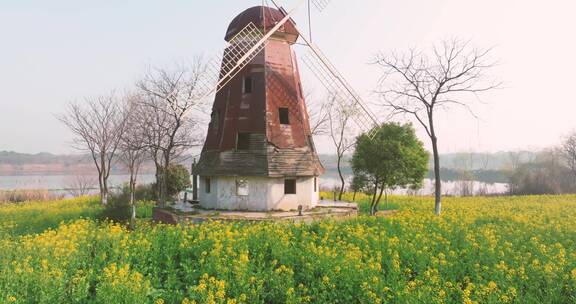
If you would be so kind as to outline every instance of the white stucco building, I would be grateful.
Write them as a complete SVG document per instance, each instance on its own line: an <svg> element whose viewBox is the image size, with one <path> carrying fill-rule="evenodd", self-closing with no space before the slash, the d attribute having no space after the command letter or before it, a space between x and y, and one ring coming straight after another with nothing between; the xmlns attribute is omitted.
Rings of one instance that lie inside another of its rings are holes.
<svg viewBox="0 0 576 304"><path fill-rule="evenodd" d="M285 210L298 210L299 206L304 210L316 207L319 200L318 178L312 177L282 178L254 177L228 177L220 176L218 177L202 177L199 181L199 198L200 204L203 208L221 210L239 210L262 211Z"/></svg>

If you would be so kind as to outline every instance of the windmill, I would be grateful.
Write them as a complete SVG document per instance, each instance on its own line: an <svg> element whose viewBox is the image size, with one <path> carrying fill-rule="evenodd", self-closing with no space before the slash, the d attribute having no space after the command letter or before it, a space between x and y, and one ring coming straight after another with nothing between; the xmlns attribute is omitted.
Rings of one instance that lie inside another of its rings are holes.
<svg viewBox="0 0 576 304"><path fill-rule="evenodd" d="M292 17L305 0L299 0L298 4L288 12L274 2L276 8L257 6L247 9L232 20L224 37L228 44L221 54L207 63L206 72L197 82L199 99L214 94L211 119L202 153L193 174L200 176L200 205L210 209L258 210L290 210L314 208L319 200L318 178L324 171L319 159L313 142L305 100L301 84L298 63L293 47L301 39L307 48L307 53L301 58L304 63L329 91L333 98L353 113L353 120L363 132L373 136L378 122L375 116L334 66L311 40L301 34ZM312 4L320 11L326 7L328 0L312 0Z"/></svg>
<svg viewBox="0 0 576 304"><path fill-rule="evenodd" d="M205 67L207 71L198 82L199 97L204 98L219 91L245 67L266 45L271 37L288 22L300 33L300 37L307 49L307 53L300 57L307 67L328 91L333 98L353 113L352 117L357 126L371 138L375 135L376 128L379 124L378 118L370 109L341 73L336 68L316 44L299 30L291 18L307 0L299 0L296 6L288 12L275 1L271 0L274 6L283 13L283 18L276 22L275 26L264 32L252 23L248 24L231 39L222 56L218 55L210 59ZM329 5L330 0L309 0L308 4L312 3L317 10L321 12Z"/></svg>

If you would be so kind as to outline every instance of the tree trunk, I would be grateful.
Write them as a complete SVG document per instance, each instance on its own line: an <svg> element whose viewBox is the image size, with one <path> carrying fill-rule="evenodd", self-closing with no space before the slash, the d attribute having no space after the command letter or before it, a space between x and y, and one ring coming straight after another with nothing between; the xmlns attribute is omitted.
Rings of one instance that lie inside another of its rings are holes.
<svg viewBox="0 0 576 304"><path fill-rule="evenodd" d="M436 136L433 133L432 137L432 141L433 157L434 162L435 194L435 214L439 216L441 213L441 185L440 168L440 164L437 140Z"/></svg>
<svg viewBox="0 0 576 304"><path fill-rule="evenodd" d="M345 181L341 170L341 163L342 155L339 154L338 156L337 163L337 168L341 183L340 189L338 197L338 201L342 201L342 197L345 185Z"/></svg>
<svg viewBox="0 0 576 304"><path fill-rule="evenodd" d="M164 199L163 187L164 181L163 183L164 178L163 177L163 171L164 171L162 167L159 163L156 163L156 193L157 205L162 208L166 205L164 205L165 200Z"/></svg>
<svg viewBox="0 0 576 304"><path fill-rule="evenodd" d="M99 180L99 188L100 198L100 202L102 206L106 206L108 201L107 194L104 183L104 176L102 172L100 170L98 178Z"/></svg>
<svg viewBox="0 0 576 304"><path fill-rule="evenodd" d="M107 177L105 174L103 177L103 198L102 200L104 205L107 205L108 203L109 189L108 191Z"/></svg>
<svg viewBox="0 0 576 304"><path fill-rule="evenodd" d="M136 179L135 181L133 170L130 171L132 171L130 177L130 202L131 210L130 227L133 231L135 229L136 215L135 197L135 193Z"/></svg>
<svg viewBox="0 0 576 304"><path fill-rule="evenodd" d="M373 209L374 209L373 214L373 215L377 215L376 214L378 210L378 206L385 188L384 184L383 184L380 189L380 192L377 200L375 201Z"/></svg>
<svg viewBox="0 0 576 304"><path fill-rule="evenodd" d="M377 180L374 184L374 191L372 197L370 208L370 215L374 215L375 213L375 209L374 211L375 206L376 196L378 189L378 184Z"/></svg>
<svg viewBox="0 0 576 304"><path fill-rule="evenodd" d="M356 198L357 191L355 191L354 190L353 195L352 201L355 202L355 198Z"/></svg>

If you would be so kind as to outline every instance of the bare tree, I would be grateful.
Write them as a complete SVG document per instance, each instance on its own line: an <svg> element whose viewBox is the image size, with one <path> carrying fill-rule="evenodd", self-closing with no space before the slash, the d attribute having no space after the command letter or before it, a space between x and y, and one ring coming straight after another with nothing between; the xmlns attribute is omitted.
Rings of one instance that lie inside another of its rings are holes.
<svg viewBox="0 0 576 304"><path fill-rule="evenodd" d="M75 148L89 153L97 169L101 204L106 205L108 201L108 180L111 170L111 166L116 156L119 145L124 129L125 124L124 113L119 106L114 93L94 98L86 98L83 103L69 103L67 111L58 117L72 132L75 136L73 143Z"/></svg>
<svg viewBox="0 0 576 304"><path fill-rule="evenodd" d="M355 139L350 126L352 121L353 109L347 107L342 103L338 101L336 96L331 96L326 110L328 119L328 132L336 150L337 162L337 169L341 183L338 195L338 200L342 200L342 196L345 188L345 181L342 170L342 163L344 160L345 153L349 151L355 144Z"/></svg>
<svg viewBox="0 0 576 304"><path fill-rule="evenodd" d="M474 186L475 182L474 177L474 153L465 153L454 159L454 166L457 172L458 176L458 180L455 185L455 192L454 194L462 196L474 196Z"/></svg>
<svg viewBox="0 0 576 304"><path fill-rule="evenodd" d="M513 171L519 168L519 167L522 163L522 152L520 151L509 151L507 154L507 166L509 171Z"/></svg>
<svg viewBox="0 0 576 304"><path fill-rule="evenodd" d="M313 107L311 107L309 111L310 115L310 124L311 134L315 136L320 136L328 134L328 127L330 118L329 114L330 108L330 104L323 103L323 104Z"/></svg>
<svg viewBox="0 0 576 304"><path fill-rule="evenodd" d="M469 104L471 103L462 98L467 94L476 94L497 88L501 84L487 80L486 72L496 64L489 59L490 49L482 50L469 47L469 43L455 39L443 41L433 47L433 55L429 56L416 50L411 50L403 55L393 54L389 56L381 55L377 56L375 63L382 68L384 74L381 80L382 88L379 92L382 97L384 105L392 110L391 115L408 115L415 119L424 129L431 141L433 151L435 186L435 213L440 216L441 210L441 191L440 164L438 148L438 138L435 126L435 115L438 109L446 109L452 106L462 106L475 116Z"/></svg>
<svg viewBox="0 0 576 304"><path fill-rule="evenodd" d="M96 178L92 175L87 174L79 172L68 178L67 187L68 192L71 196L76 197L87 195L90 193L90 190L93 190L96 184Z"/></svg>
<svg viewBox="0 0 576 304"><path fill-rule="evenodd" d="M133 230L135 226L136 215L135 192L139 170L143 162L144 162L147 150L145 148L145 138L140 127L137 108L138 106L138 97L134 95L127 95L124 102L124 107L127 113L125 131L120 142L120 159L129 172L129 186L131 213L130 226Z"/></svg>
<svg viewBox="0 0 576 304"><path fill-rule="evenodd" d="M560 154L564 160L569 170L572 177L572 183L576 185L576 131L572 131L564 140L561 145L560 150Z"/></svg>
<svg viewBox="0 0 576 304"><path fill-rule="evenodd" d="M202 113L199 91L199 79L205 71L205 67L199 59L187 66L180 65L173 69L152 69L136 84L141 93L137 110L139 119L140 129L147 149L156 166L156 175L158 204L163 208L167 198L166 172L171 162L180 156L191 147L201 144L202 136L197 127L201 119Z"/></svg>

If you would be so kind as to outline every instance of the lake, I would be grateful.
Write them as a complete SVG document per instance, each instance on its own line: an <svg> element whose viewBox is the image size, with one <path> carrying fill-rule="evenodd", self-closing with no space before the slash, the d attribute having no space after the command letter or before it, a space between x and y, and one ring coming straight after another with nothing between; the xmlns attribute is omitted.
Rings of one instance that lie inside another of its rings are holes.
<svg viewBox="0 0 576 304"><path fill-rule="evenodd" d="M66 192L66 189L74 188L75 181L80 178L85 181L89 181L93 188L98 188L97 177L68 175L14 175L12 176L0 176L0 190L31 189L45 189L57 192ZM490 184L474 181L467 184L471 187L473 193L478 193L480 189L484 194L498 194L507 192L507 184L503 183L496 183ZM432 180L425 178L423 188L417 191L408 191L404 189L397 189L392 192L396 194L405 194L409 193L419 195L432 195L434 188ZM442 190L443 194L456 195L460 193L464 183L457 181L444 181L442 184ZM118 175L110 175L109 184L112 188L121 186L129 180L129 175L122 174ZM339 180L331 176L320 178L320 185L322 189L329 189L339 185ZM155 176L152 174L143 174L138 177L138 184L147 184L155 181Z"/></svg>
<svg viewBox="0 0 576 304"><path fill-rule="evenodd" d="M31 189L44 189L54 191L62 191L66 189L73 188L76 180L81 179L84 181L89 182L94 188L98 188L98 180L97 176L58 175L17 175L13 176L0 176L0 190ZM112 188L121 186L129 180L129 175L111 175L109 179L109 184ZM139 183L152 183L155 179L154 174L142 174L144 175L139 175L138 180Z"/></svg>

